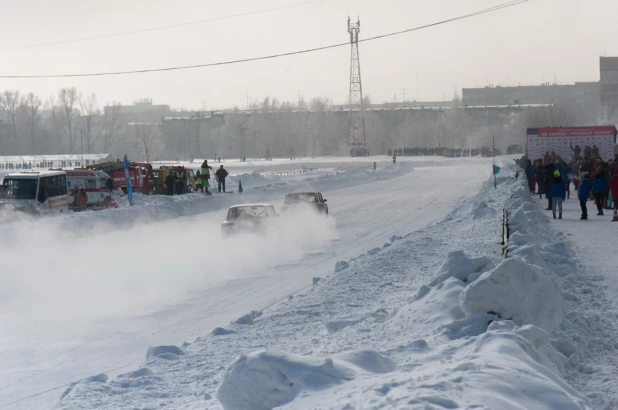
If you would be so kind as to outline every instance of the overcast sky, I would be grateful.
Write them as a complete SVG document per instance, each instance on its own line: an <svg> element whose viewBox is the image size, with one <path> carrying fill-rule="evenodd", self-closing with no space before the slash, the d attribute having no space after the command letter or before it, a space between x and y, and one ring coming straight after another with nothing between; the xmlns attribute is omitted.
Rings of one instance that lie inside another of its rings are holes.
<svg viewBox="0 0 618 410"><path fill-rule="evenodd" d="M532 0L525 4L458 22L361 44L360 52L364 93L370 95L373 102L401 101L403 88L407 99L420 101L451 99L456 88L492 85L538 84L545 81L564 83L599 80L599 55L618 56L616 23L618 0ZM361 38L415 27L502 3L507 0L326 0L311 4L247 16L157 31L43 47L0 51L0 75L57 74L141 69L209 63L292 51L348 41L347 26L348 13L361 18ZM331 98L334 103L345 103L348 93L350 47L343 47L302 55L236 65L158 73L86 78L0 80L0 90L11 89L35 93L46 99L62 87L74 86L84 93L96 93L100 102L118 101L128 105L138 98L151 97L154 103L166 103L175 108L198 109L204 104L210 109L246 105L246 92L251 100L260 100L268 96L297 101L299 92L306 99L323 96ZM0 49L130 31L231 15L302 3L309 0L100 0L0 0Z"/></svg>

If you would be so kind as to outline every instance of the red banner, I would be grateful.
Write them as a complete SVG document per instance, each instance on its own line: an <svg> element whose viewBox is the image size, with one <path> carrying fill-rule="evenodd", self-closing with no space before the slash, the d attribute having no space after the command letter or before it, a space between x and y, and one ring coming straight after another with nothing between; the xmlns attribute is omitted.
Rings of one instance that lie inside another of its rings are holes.
<svg viewBox="0 0 618 410"><path fill-rule="evenodd" d="M616 129L614 126L596 126L592 127L576 127L554 128L539 128L537 136L542 138L547 137L585 137L608 136L614 136Z"/></svg>

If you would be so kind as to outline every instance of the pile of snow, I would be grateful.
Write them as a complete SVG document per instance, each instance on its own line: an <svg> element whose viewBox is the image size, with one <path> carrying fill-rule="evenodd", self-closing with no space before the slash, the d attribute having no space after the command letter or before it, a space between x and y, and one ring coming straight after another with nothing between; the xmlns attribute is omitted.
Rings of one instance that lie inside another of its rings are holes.
<svg viewBox="0 0 618 410"><path fill-rule="evenodd" d="M515 257L503 262L491 271L483 274L460 294L460 306L466 315L470 316L476 313L491 312L502 319L509 320L520 326L530 324L537 326L550 332L554 330L561 320L561 299L557 283L540 268L528 264L522 259Z"/></svg>
<svg viewBox="0 0 618 410"><path fill-rule="evenodd" d="M97 408L201 408L235 410L305 409L426 408L565 409L610 408L614 404L603 402L600 392L588 392L588 397L575 389L590 370L586 359L617 348L608 329L599 331L603 323L577 304L592 302L588 279L579 275L565 240L553 231L524 188L524 181L502 176L496 191L489 182L475 198L464 202L442 222L402 237L393 237L385 246L350 260L337 262L335 272L315 272L323 278L305 291L271 306L253 319L251 327L237 322L185 345L174 361L150 355L141 383L126 383L126 377L81 381L57 404L59 409ZM501 260L501 208L509 210L513 227L508 260Z"/></svg>

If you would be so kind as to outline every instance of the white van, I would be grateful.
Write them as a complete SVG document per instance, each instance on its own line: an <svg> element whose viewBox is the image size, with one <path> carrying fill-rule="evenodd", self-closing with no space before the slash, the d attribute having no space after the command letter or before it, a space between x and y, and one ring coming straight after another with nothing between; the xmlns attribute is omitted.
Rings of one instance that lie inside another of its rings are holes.
<svg viewBox="0 0 618 410"><path fill-rule="evenodd" d="M69 195L73 195L75 190L84 189L88 198L87 206L90 208L105 208L117 206L115 200L123 195L123 192L109 175L103 171L99 170L83 169L76 169L72 170L65 170L67 177L67 186Z"/></svg>
<svg viewBox="0 0 618 410"><path fill-rule="evenodd" d="M0 191L0 204L12 206L15 209L41 215L46 214L50 214L63 213L68 211L68 201L66 177L66 173L62 171L23 171L21 172L9 173L4 176Z"/></svg>

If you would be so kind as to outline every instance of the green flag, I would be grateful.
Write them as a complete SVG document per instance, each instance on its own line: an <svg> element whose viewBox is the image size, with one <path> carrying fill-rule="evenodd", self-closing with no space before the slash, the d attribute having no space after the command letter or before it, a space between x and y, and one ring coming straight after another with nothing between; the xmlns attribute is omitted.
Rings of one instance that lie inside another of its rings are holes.
<svg viewBox="0 0 618 410"><path fill-rule="evenodd" d="M494 164L493 167L493 174L495 175L499 173L500 169L500 167L499 167Z"/></svg>

